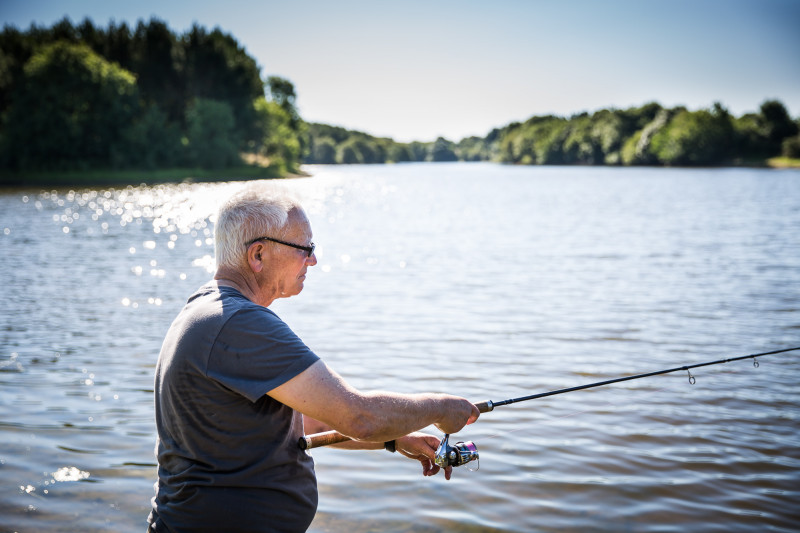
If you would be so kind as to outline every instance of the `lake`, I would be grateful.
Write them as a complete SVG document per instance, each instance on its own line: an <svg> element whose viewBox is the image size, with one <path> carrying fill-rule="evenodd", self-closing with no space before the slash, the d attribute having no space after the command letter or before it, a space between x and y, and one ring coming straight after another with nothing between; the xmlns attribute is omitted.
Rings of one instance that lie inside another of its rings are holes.
<svg viewBox="0 0 800 533"><path fill-rule="evenodd" d="M310 270L303 294L271 306L330 365L358 388L458 394L476 401L501 400L629 375L800 345L800 170L528 167L459 163L308 167L312 177L279 182L301 197L311 219L319 264ZM418 464L386 451L314 450L321 497L312 532L495 531L800 531L800 351L705 367L686 372L679 372L499 407L452 438L475 441L480 453L480 469L456 468L452 480L422 477ZM0 531L143 532L155 481L152 377L162 338L187 297L213 273L213 213L217 201L243 183L180 183L111 189L7 190L0 193L0 268L6 301L0 312Z"/></svg>

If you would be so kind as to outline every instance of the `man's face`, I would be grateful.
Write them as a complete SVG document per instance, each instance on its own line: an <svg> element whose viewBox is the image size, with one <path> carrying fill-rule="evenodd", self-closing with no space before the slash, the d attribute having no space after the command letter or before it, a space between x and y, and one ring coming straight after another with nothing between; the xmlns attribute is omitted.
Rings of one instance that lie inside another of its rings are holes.
<svg viewBox="0 0 800 533"><path fill-rule="evenodd" d="M270 255L265 274L269 281L265 288L272 291L273 298L285 298L296 295L302 291L308 267L316 265L317 261L315 253L309 257L306 251L276 243L269 243ZM289 215L288 231L281 240L303 246L310 246L312 239L312 233L310 224L304 212L300 210L292 210Z"/></svg>

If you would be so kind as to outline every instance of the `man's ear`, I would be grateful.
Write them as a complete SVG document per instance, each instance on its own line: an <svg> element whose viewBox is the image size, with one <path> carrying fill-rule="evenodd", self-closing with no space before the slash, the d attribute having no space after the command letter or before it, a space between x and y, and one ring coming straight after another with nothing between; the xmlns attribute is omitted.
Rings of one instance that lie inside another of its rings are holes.
<svg viewBox="0 0 800 533"><path fill-rule="evenodd" d="M265 265L262 259L263 255L266 251L263 244L257 242L247 250L247 260L250 267L253 272L257 273L262 271Z"/></svg>

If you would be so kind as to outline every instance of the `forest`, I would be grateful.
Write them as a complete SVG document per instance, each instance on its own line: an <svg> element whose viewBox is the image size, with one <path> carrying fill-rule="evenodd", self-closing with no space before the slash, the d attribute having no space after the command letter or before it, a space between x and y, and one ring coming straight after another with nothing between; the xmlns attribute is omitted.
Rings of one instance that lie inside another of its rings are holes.
<svg viewBox="0 0 800 533"><path fill-rule="evenodd" d="M782 102L767 99L757 112L734 118L719 102L710 109L691 111L684 107L664 108L656 103L623 110L606 109L591 113L582 113L567 118L555 116L535 116L522 123L513 123L493 130L485 137L467 137L456 143L441 137L431 143L396 143L390 139L372 137L364 133L320 124L309 124L309 151L304 160L309 163L374 163L420 161L486 161L532 165L631 165L684 166L765 165L770 158L800 159L800 128L797 120L792 120Z"/></svg>
<svg viewBox="0 0 800 533"><path fill-rule="evenodd" d="M261 78L261 69L232 36L216 29L210 31L196 25L183 35L177 35L156 18L132 28L112 23L106 28L98 28L88 19L76 26L66 18L49 29L32 26L27 32L6 26L0 36L0 178L4 184L24 181L24 176L46 176L69 171L83 172L133 170L150 171L169 168L222 170L257 176L278 176L297 170L307 143L306 126L296 112L294 86L287 80L277 77Z"/></svg>
<svg viewBox="0 0 800 533"><path fill-rule="evenodd" d="M494 129L484 137L470 137L454 142L441 137L432 142L401 143L336 126L305 122L298 113L294 84L276 75L262 79L261 68L231 34L197 25L180 35L155 17L131 27L124 23L98 27L89 18L76 25L66 18L49 28L34 26L25 31L7 25L0 34L0 186L52 181L57 176L156 176L156 171L173 170L165 176L279 177L299 171L301 163L334 164L370 164L427 161L486 161L530 165L639 165L684 166L763 165L772 157L800 159L800 127L779 100L764 100L757 111L735 118L718 102L708 109L665 108L655 102L629 109L607 109L565 117L537 116Z"/></svg>

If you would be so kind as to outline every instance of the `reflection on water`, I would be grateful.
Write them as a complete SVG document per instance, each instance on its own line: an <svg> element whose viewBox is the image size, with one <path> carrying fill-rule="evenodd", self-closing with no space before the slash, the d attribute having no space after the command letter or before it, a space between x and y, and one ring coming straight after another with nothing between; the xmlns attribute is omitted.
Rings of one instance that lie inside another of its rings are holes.
<svg viewBox="0 0 800 533"><path fill-rule="evenodd" d="M800 344L800 173L793 171L511 167L481 164L313 167L314 178L280 182L302 198L311 218L319 260L301 296L273 305L308 344L357 387L409 391L444 391L479 400L499 400L628 375ZM0 270L6 297L0 316L0 507L4 531L142 531L155 479L152 374L163 334L188 295L209 277L213 267L213 210L218 200L243 184L186 184L104 190L10 191L0 195ZM453 480L423 478L415 464L384 452L315 451L321 499L312 531L582 531L589 530L796 531L800 475L800 356L796 352L761 358L757 369L748 360L695 370L695 386L678 373L500 407L454 438L475 441L481 453L480 471L457 470Z"/></svg>

